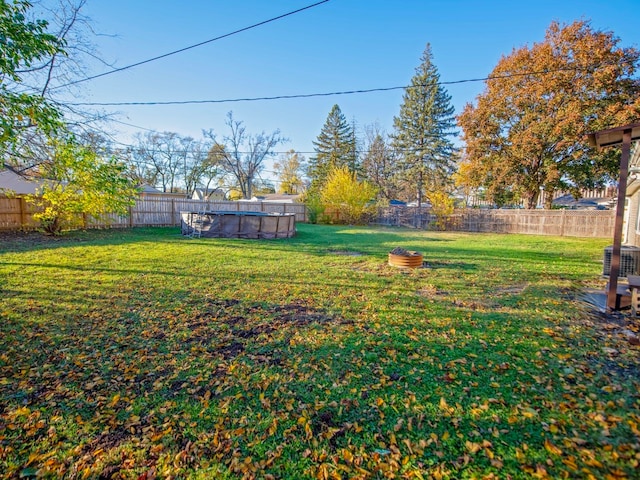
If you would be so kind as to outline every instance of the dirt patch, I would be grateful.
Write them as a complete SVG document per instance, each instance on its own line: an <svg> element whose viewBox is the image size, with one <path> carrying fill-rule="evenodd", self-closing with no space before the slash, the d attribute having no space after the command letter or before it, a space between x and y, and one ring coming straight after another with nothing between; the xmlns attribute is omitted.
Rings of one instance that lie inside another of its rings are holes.
<svg viewBox="0 0 640 480"><path fill-rule="evenodd" d="M291 304L286 304L279 307L277 314L274 319L274 321L286 324L294 324L298 325L307 324L315 322L319 323L328 322L333 320L337 320L337 318L323 311L314 309L301 303L293 303Z"/></svg>
<svg viewBox="0 0 640 480"><path fill-rule="evenodd" d="M262 363L280 363L281 359L267 348L272 342L281 343L300 328L312 324L345 323L344 319L335 316L328 312L311 307L301 302L282 304L247 303L233 299L207 299L198 312L183 322L189 334L182 341L185 346L190 348L194 346L220 358L224 361L230 361L241 355L254 355L257 347L262 353L254 359Z"/></svg>
<svg viewBox="0 0 640 480"><path fill-rule="evenodd" d="M2 250L21 250L35 246L39 246L46 245L55 244L69 239L64 236L48 236L38 232L32 231L26 232L4 231L0 231L0 245L2 245Z"/></svg>
<svg viewBox="0 0 640 480"><path fill-rule="evenodd" d="M246 349L243 343L236 341L232 341L230 344L217 348L217 353L221 354L225 360L230 360L237 357L239 355Z"/></svg>
<svg viewBox="0 0 640 480"><path fill-rule="evenodd" d="M98 478L100 480L109 480L113 478L115 478L118 473L122 468L120 465L108 465L103 469Z"/></svg>
<svg viewBox="0 0 640 480"><path fill-rule="evenodd" d="M90 455L97 450L102 450L107 451L117 447L126 441L131 435L123 429L118 429L113 431L100 435L87 445L84 448L85 453Z"/></svg>

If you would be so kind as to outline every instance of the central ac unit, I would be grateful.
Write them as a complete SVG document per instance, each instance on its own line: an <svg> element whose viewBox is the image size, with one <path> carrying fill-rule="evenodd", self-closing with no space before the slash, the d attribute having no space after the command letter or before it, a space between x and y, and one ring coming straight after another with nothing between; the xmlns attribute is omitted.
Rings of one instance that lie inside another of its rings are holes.
<svg viewBox="0 0 640 480"><path fill-rule="evenodd" d="M620 253L620 268L618 277L626 277L629 275L638 275L640 271L640 248L635 246L622 245ZM613 246L609 246L604 248L603 276L608 276L610 275Z"/></svg>

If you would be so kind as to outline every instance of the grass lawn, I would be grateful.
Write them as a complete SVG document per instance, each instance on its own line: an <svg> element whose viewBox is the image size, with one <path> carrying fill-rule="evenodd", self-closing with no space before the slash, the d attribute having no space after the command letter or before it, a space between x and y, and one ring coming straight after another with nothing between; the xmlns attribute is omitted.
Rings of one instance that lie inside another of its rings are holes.
<svg viewBox="0 0 640 480"><path fill-rule="evenodd" d="M606 479L638 478L640 455L640 349L626 338L639 325L626 316L599 316L577 298L584 286L604 287L600 277L605 240L299 225L295 239L266 241L182 238L176 228L75 232L57 240L28 235L0 239L0 478L304 478L583 478ZM405 271L387 265L387 253L397 246L423 252L427 268Z"/></svg>

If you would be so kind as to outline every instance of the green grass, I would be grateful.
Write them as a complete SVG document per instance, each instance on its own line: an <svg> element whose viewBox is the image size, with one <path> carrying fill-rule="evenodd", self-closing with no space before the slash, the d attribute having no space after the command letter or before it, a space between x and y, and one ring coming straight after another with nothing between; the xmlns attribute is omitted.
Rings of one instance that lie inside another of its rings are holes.
<svg viewBox="0 0 640 480"><path fill-rule="evenodd" d="M176 229L147 229L77 232L52 241L35 236L2 238L0 253L0 476L60 478L501 478L631 478L637 475L640 452L639 348L627 342L623 329L636 329L630 318L597 316L576 298L583 287L604 287L600 278L604 240L453 233L300 225L295 239L268 241L181 238ZM397 246L423 252L428 268L405 271L386 265L387 252Z"/></svg>

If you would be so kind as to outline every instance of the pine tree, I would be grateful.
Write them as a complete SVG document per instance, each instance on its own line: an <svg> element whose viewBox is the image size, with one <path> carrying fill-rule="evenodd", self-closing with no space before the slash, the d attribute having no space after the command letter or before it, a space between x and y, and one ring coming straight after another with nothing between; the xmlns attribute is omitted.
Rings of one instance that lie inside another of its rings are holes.
<svg viewBox="0 0 640 480"><path fill-rule="evenodd" d="M326 183L328 172L334 168L346 166L353 172L357 167L355 136L353 129L349 124L336 103L332 108L320 133L313 143L315 155L309 159L308 175L311 181L310 189L312 192L317 191Z"/></svg>
<svg viewBox="0 0 640 480"><path fill-rule="evenodd" d="M455 136L455 125L454 108L451 104L451 97L440 83L439 73L432 61L431 46L427 44L410 86L405 89L399 115L394 120L393 146L398 153L401 175L406 183L412 184L420 205L422 201L424 189L441 190L448 184L455 167L454 155L455 148L451 138Z"/></svg>

